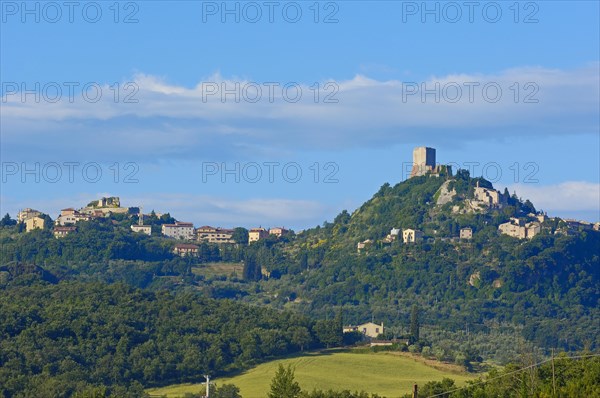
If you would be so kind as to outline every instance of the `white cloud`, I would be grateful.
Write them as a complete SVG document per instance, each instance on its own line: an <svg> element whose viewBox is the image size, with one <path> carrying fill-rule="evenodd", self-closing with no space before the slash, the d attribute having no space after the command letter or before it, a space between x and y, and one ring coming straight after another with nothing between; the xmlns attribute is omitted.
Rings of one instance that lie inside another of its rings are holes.
<svg viewBox="0 0 600 398"><path fill-rule="evenodd" d="M326 96L333 93L334 86L324 89L325 82L321 82L318 104L314 102L314 91L306 84L301 85L303 96L298 103L286 102L282 97L282 87L277 88L271 104L268 87L262 86L262 101L250 103L242 98L237 103L230 94L222 103L220 95L207 96L203 101L203 88L225 85L229 88L251 84L247 79L224 78L216 73L190 88L174 85L154 76L139 74L133 79L139 88L137 103L123 103L125 91L116 104L109 86L102 86L103 96L98 103L87 103L77 96L74 103L69 103L66 94L58 104L23 102L18 94L2 97L3 157L49 156L63 157L83 152L97 158L116 157L166 158L221 154L225 156L259 148L265 151L297 149L335 149L388 146L392 143L449 140L472 141L514 136L538 136L598 133L599 64L595 63L579 69L559 70L536 67L516 68L493 74L456 74L429 78L424 84L429 90L439 84L440 101L436 103L434 95L407 94L407 90L421 87L420 82L378 81L362 75L337 83L339 90L334 97L339 103L322 103ZM494 104L484 98L483 87L491 83L487 96L494 96L494 87L501 87L502 97ZM459 86L463 94L455 104L450 101ZM538 103L524 103L527 96ZM473 101L469 97L469 87L473 87Z"/></svg>
<svg viewBox="0 0 600 398"><path fill-rule="evenodd" d="M598 215L600 212L600 184L596 183L581 181L568 181L558 184L541 186L533 184L520 184L514 185L509 188L510 192L516 191L517 195L524 199L529 199L536 207L536 209L542 209L549 212L594 212Z"/></svg>

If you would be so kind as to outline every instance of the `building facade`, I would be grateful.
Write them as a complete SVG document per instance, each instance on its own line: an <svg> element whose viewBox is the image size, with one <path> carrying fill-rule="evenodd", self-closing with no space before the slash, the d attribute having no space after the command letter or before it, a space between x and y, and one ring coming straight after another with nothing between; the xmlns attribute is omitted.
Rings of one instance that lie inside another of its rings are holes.
<svg viewBox="0 0 600 398"><path fill-rule="evenodd" d="M500 224L498 228L501 233L506 235L520 239L530 239L532 238L541 232L541 227L540 223L535 221L523 224L519 219L515 218L511 218L509 222Z"/></svg>
<svg viewBox="0 0 600 398"><path fill-rule="evenodd" d="M279 238L284 235L288 232L288 230L282 227L275 227L269 229L269 234L277 236Z"/></svg>
<svg viewBox="0 0 600 398"><path fill-rule="evenodd" d="M249 243L255 242L261 239L267 238L269 234L267 230L261 227L257 228L254 228L249 231L248 239Z"/></svg>
<svg viewBox="0 0 600 398"><path fill-rule="evenodd" d="M401 229L393 228L390 231L390 232L383 240L384 243L391 243L397 240L398 237Z"/></svg>
<svg viewBox="0 0 600 398"><path fill-rule="evenodd" d="M232 237L233 237L234 229L228 229L216 228L209 226L204 226L195 230L196 238L199 241L204 241L204 242L221 244L228 243L235 243Z"/></svg>
<svg viewBox="0 0 600 398"><path fill-rule="evenodd" d="M403 232L403 243L416 243L422 241L424 236L423 232L418 230L412 229L404 229Z"/></svg>
<svg viewBox="0 0 600 398"><path fill-rule="evenodd" d="M151 226L149 225L132 225L131 228L133 232L137 232L146 234L147 235L151 236Z"/></svg>
<svg viewBox="0 0 600 398"><path fill-rule="evenodd" d="M424 147L418 147L413 150L413 165L410 177L420 176L424 175L434 170L436 165L436 151L434 148Z"/></svg>
<svg viewBox="0 0 600 398"><path fill-rule="evenodd" d="M174 224L162 224L162 235L172 238L186 240L194 240L194 228L193 223L185 222L177 222Z"/></svg>
<svg viewBox="0 0 600 398"><path fill-rule="evenodd" d="M53 229L53 234L55 238L59 238L64 237L76 231L76 227L74 226L55 226Z"/></svg>
<svg viewBox="0 0 600 398"><path fill-rule="evenodd" d="M357 331L370 338L377 338L380 334L384 334L385 331L383 322L379 325L372 322L368 322L360 325L350 325L343 328L343 332L346 333L353 332Z"/></svg>
<svg viewBox="0 0 600 398"><path fill-rule="evenodd" d="M25 220L26 229L26 233L34 230L35 229L43 229L44 227L44 218L38 216L34 216L29 218Z"/></svg>
<svg viewBox="0 0 600 398"><path fill-rule="evenodd" d="M17 216L17 221L20 222L24 222L29 218L40 216L43 214L41 212L30 208L27 208L20 211L19 212Z"/></svg>
<svg viewBox="0 0 600 398"><path fill-rule="evenodd" d="M178 244L174 246L173 253L177 255L182 257L189 256L194 256L198 255L199 251L199 247L195 245L191 244Z"/></svg>
<svg viewBox="0 0 600 398"><path fill-rule="evenodd" d="M72 208L68 208L66 209L62 209L59 217L55 221L55 225L62 226L73 225L80 221L86 221L90 220L90 216L83 214L76 210Z"/></svg>
<svg viewBox="0 0 600 398"><path fill-rule="evenodd" d="M485 206L490 207L499 207L501 203L501 196L499 192L493 189L484 188L479 186L479 182L478 180L474 189L474 201Z"/></svg>
<svg viewBox="0 0 600 398"><path fill-rule="evenodd" d="M471 240L469 239L472 239L473 232L472 234L472 229L467 227L468 228L461 228L460 231L460 239Z"/></svg>

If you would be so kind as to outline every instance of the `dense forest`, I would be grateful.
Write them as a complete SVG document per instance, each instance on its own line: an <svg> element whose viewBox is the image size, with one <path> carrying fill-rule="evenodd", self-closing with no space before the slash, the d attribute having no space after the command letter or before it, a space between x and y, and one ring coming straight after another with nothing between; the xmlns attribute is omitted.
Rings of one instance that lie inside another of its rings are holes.
<svg viewBox="0 0 600 398"><path fill-rule="evenodd" d="M64 282L57 284L36 283L28 287L18 286L5 289L0 298L0 397L67 397L78 393L85 394L104 388L107 395L140 397L143 387L172 382L197 381L206 373L217 375L241 369L262 360L328 344L340 336L339 320L313 322L301 315L245 305L234 301L207 299L191 293L174 294L136 289L123 284L109 284L74 282Z"/></svg>

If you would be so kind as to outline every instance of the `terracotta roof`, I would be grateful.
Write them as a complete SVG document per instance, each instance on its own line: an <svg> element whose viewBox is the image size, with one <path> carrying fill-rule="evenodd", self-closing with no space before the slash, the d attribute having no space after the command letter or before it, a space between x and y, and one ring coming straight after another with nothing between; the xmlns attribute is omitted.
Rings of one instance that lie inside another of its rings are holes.
<svg viewBox="0 0 600 398"><path fill-rule="evenodd" d="M196 245L190 244L178 244L173 248L178 249L198 249L200 248Z"/></svg>
<svg viewBox="0 0 600 398"><path fill-rule="evenodd" d="M54 226L54 231L72 231L76 230L76 227L74 226L56 226L55 228Z"/></svg>
<svg viewBox="0 0 600 398"><path fill-rule="evenodd" d="M174 228L179 227L191 227L194 225L191 223L179 223L177 224L163 224L163 226L168 227Z"/></svg>

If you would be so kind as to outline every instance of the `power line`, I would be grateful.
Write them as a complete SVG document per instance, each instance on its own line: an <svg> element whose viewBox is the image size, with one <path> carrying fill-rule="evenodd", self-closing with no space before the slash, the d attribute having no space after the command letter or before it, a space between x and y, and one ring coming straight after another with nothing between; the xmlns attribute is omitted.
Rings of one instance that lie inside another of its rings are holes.
<svg viewBox="0 0 600 398"><path fill-rule="evenodd" d="M580 359L600 356L600 354L590 354L586 355L570 356L560 357L556 357L542 361L532 365L527 366L505 374L497 376L493 378L484 380L467 386L461 387L441 393L435 394L426 398L433 398L441 396L452 393L458 391L471 388L475 386L487 383L491 381L512 375L534 367L537 367L543 364L554 360L563 359Z"/></svg>

